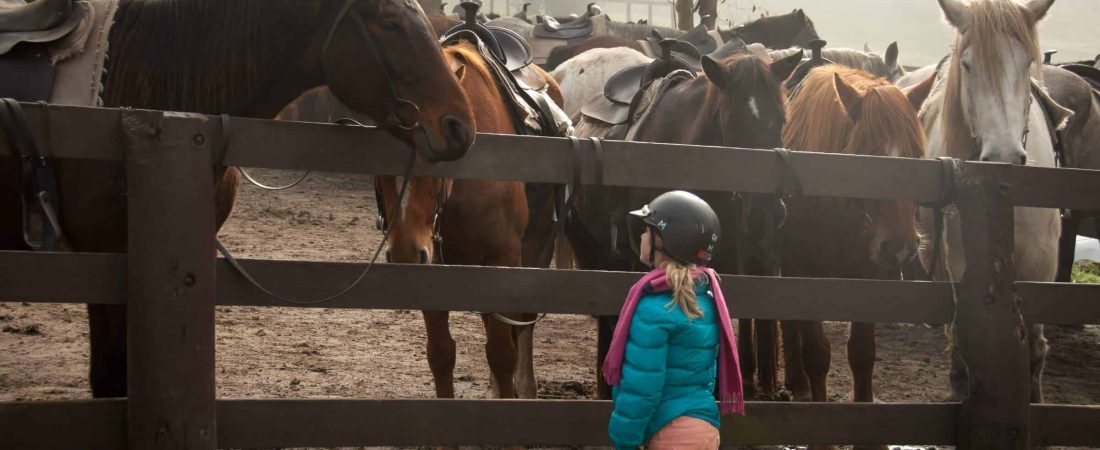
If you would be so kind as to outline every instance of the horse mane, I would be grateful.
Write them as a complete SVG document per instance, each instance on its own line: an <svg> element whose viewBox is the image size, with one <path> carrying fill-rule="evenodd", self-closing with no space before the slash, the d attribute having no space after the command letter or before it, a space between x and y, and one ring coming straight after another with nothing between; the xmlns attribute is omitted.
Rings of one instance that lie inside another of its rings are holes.
<svg viewBox="0 0 1100 450"><path fill-rule="evenodd" d="M232 109L244 106L230 103L263 95L267 88L260 85L261 72L286 57L288 49L302 48L309 43L301 40L302 35L317 27L321 9L319 0L122 0L110 36L110 48L104 95L106 105L139 106L143 108L178 110L210 114L247 112Z"/></svg>
<svg viewBox="0 0 1100 450"><path fill-rule="evenodd" d="M1000 83L1006 69L998 53L998 44L1007 38L1023 45L1032 61L1031 76L1042 84L1042 55L1039 48L1034 18L1030 10L1010 0L979 0L969 3L969 22L958 29L953 52L948 64L946 85L942 92L941 110L929 112L942 114L944 147L950 156L968 158L974 143L962 105L961 90L961 55L964 49L971 49L973 57L983 69L977 76L980 82L994 86Z"/></svg>
<svg viewBox="0 0 1100 450"><path fill-rule="evenodd" d="M723 109L729 98L735 98L738 94L745 95L754 95L762 92L773 93L780 104L785 104L786 97L781 84L771 72L771 62L748 50L735 53L718 62L728 69L728 74L732 82L727 82L722 86L708 82L705 102L702 110L709 115L716 115Z"/></svg>
<svg viewBox="0 0 1100 450"><path fill-rule="evenodd" d="M831 64L813 69L803 81L799 93L788 105L788 124L784 131L784 144L791 150L881 156L923 158L926 145L925 137L915 112L904 93L886 80L856 69ZM833 80L838 75L863 97L858 122L853 122L839 99ZM900 154L889 154L895 149Z"/></svg>
<svg viewBox="0 0 1100 450"><path fill-rule="evenodd" d="M457 57L469 67L474 69L480 77L488 81L491 85L495 85L495 78L491 70L487 65L484 58L473 44L464 40L443 48L444 53Z"/></svg>

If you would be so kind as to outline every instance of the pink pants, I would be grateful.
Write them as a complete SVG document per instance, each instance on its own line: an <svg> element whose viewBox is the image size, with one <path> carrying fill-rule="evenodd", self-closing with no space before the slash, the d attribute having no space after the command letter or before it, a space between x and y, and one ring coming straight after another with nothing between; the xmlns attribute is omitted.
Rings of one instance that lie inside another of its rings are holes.
<svg viewBox="0 0 1100 450"><path fill-rule="evenodd" d="M718 448L720 441L719 430L707 421L692 417L683 416L675 419L653 435L646 447L650 450L713 450Z"/></svg>

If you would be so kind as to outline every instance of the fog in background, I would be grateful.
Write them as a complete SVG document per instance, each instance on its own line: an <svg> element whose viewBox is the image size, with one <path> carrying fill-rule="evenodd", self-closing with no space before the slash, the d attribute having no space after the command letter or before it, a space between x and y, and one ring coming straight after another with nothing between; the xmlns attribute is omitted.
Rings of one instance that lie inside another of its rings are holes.
<svg viewBox="0 0 1100 450"><path fill-rule="evenodd" d="M895 41L899 43L902 64L922 65L935 63L949 51L955 32L943 21L937 0L719 0L719 25L724 27L756 18L765 13L782 14L797 8L803 8L814 22L819 34L832 47L862 48L865 42L881 53L889 43ZM1093 59L1100 51L1100 0L1056 0L1048 15L1039 25L1041 49L1059 49L1054 62ZM651 24L668 26L672 24L671 3L658 1L632 3L629 12L631 21L646 18L652 3L653 17ZM580 13L588 1L560 0L527 1L532 2L531 11L548 11L553 14L565 15L571 12ZM627 2L598 0L599 5L616 21L628 20ZM518 11L523 1L515 0L507 8L504 0L483 0L488 8L491 4L500 15L511 15Z"/></svg>

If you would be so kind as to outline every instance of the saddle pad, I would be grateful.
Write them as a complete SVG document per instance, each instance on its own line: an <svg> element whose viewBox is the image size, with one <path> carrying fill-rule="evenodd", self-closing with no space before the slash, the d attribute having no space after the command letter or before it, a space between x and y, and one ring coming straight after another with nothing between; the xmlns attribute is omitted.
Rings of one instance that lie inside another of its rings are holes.
<svg viewBox="0 0 1100 450"><path fill-rule="evenodd" d="M50 103L83 106L102 106L103 102L100 96L103 90L102 77L105 72L108 48L108 38L118 7L118 0L83 0L78 3L86 3L91 7L92 19L88 24L86 34L74 33L62 40L56 48L62 49L54 52L54 59L63 56L67 58L59 63Z"/></svg>

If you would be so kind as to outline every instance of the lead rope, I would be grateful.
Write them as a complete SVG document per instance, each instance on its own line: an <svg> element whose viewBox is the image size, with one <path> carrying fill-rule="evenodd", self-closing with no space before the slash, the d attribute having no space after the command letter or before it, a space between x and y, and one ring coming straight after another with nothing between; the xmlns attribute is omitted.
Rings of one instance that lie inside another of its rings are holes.
<svg viewBox="0 0 1100 450"><path fill-rule="evenodd" d="M218 250L230 265L253 286L269 296L281 302L293 305L315 305L325 303L343 296L360 284L365 278L377 260L388 238L389 228L384 233L382 240L378 245L369 263L354 281L336 293L322 298L309 300L293 299L280 295L267 288L252 276L226 248L219 239L215 238L215 242ZM398 198L399 202L403 199L406 193L410 177L416 161L416 152L415 147L410 149L409 157L406 166L404 180ZM222 147L219 153L218 165L223 165L224 159L228 152L229 142L229 135L228 120L226 115L222 115ZM342 125L361 126L363 125L350 119L339 119L335 122Z"/></svg>
<svg viewBox="0 0 1100 450"><path fill-rule="evenodd" d="M255 186L268 191L276 191L285 190L294 187L302 182L311 174L311 170L307 170L303 175L296 180L286 185L275 186L271 186L261 182L252 176L242 167L238 167L237 169L246 180Z"/></svg>

